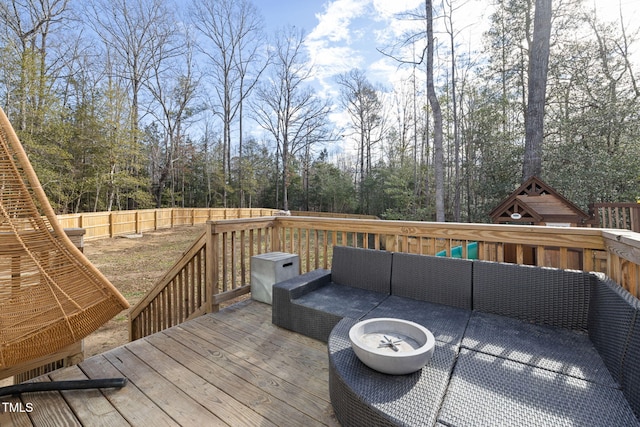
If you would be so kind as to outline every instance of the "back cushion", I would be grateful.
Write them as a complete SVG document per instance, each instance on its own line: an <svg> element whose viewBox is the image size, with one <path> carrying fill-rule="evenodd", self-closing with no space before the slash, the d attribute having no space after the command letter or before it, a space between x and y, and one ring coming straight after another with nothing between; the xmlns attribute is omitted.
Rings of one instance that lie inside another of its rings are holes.
<svg viewBox="0 0 640 427"><path fill-rule="evenodd" d="M473 272L473 308L480 311L507 316L534 323L586 331L592 275L584 272L482 261L474 261Z"/></svg>
<svg viewBox="0 0 640 427"><path fill-rule="evenodd" d="M392 253L385 251L355 248L340 246L335 246L333 250L332 269L332 282L337 284L346 285L363 289L390 294L390 289L391 271Z"/></svg>
<svg viewBox="0 0 640 427"><path fill-rule="evenodd" d="M622 371L624 358L632 327L640 308L640 302L620 286L604 276L594 274L594 280L588 318L588 328L589 336L615 380L622 384ZM640 359L638 365L640 369Z"/></svg>
<svg viewBox="0 0 640 427"><path fill-rule="evenodd" d="M623 368L623 376L622 385L623 391L633 410L637 418L640 420L640 310L636 299L636 318L630 334L627 352L624 359Z"/></svg>
<svg viewBox="0 0 640 427"><path fill-rule="evenodd" d="M471 309L472 283L472 261L470 260L429 256L400 253L394 253L392 267L391 290L392 295L468 309Z"/></svg>

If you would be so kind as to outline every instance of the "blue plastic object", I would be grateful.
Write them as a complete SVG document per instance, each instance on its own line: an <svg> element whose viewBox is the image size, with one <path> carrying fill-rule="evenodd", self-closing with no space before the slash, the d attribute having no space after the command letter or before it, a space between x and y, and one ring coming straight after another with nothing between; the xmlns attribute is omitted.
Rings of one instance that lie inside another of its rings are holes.
<svg viewBox="0 0 640 427"><path fill-rule="evenodd" d="M478 242L472 242L467 244L467 259L478 259ZM462 245L451 248L451 257L456 258L462 258ZM447 257L447 252L448 251L444 250L437 253L436 256Z"/></svg>

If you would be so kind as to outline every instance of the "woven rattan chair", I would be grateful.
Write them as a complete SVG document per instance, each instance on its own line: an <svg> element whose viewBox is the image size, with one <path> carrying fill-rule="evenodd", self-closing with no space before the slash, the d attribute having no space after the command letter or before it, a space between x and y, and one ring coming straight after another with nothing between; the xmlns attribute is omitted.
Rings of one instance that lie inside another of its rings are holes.
<svg viewBox="0 0 640 427"><path fill-rule="evenodd" d="M44 192L16 135L4 112L0 109L0 369L8 368L55 352L84 338L129 305L116 289L84 256L68 239L60 226Z"/></svg>

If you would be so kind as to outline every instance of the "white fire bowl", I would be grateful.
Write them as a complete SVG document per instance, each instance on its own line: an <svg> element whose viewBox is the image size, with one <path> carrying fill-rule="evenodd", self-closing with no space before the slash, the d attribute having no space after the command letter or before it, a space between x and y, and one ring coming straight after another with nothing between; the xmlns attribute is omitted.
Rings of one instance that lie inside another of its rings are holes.
<svg viewBox="0 0 640 427"><path fill-rule="evenodd" d="M427 329L413 322L392 318L374 318L359 322L352 327L349 332L349 338L353 349L358 358L366 365L375 370L386 374L401 375L412 373L422 368L431 360L434 351L435 341L433 334Z"/></svg>

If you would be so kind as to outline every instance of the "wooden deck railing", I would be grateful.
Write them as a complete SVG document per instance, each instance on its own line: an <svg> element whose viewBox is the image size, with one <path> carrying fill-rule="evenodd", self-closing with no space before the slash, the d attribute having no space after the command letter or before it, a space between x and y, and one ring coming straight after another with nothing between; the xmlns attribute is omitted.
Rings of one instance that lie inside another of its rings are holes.
<svg viewBox="0 0 640 427"><path fill-rule="evenodd" d="M621 230L607 230L592 228L565 228L506 225L414 222L300 217L290 216L209 222L204 234L146 298L133 309L130 316L131 339L136 339L204 313L216 310L219 303L250 291L250 259L252 255L273 251L282 251L299 254L301 274L317 268L331 268L333 245L341 245L431 255L460 246L463 258L468 256L467 244L477 242L477 258L483 260L534 264L541 266L580 269L605 273L636 296L640 298L640 234ZM191 304L192 295L200 295L199 304ZM192 266L194 257L199 260Z"/></svg>
<svg viewBox="0 0 640 427"><path fill-rule="evenodd" d="M206 313L216 311L221 303L250 292L250 258L254 255L277 250L279 246L275 232L275 217L264 218L244 219L208 222L204 232L183 255L174 266L135 307L131 309L129 316L129 330L131 340L140 338Z"/></svg>
<svg viewBox="0 0 640 427"><path fill-rule="evenodd" d="M596 225L603 228L625 229L640 232L640 203L600 203L589 206L591 212L594 217Z"/></svg>

